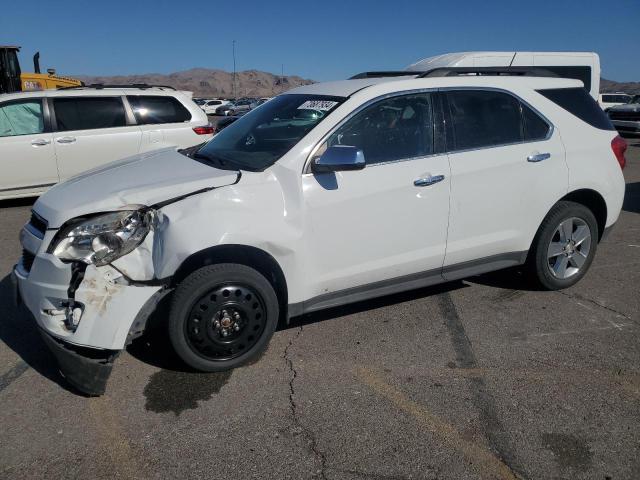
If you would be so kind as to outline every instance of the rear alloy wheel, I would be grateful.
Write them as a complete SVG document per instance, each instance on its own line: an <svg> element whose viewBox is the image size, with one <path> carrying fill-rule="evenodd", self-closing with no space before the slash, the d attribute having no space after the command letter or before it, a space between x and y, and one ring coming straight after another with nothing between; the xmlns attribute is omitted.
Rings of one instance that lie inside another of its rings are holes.
<svg viewBox="0 0 640 480"><path fill-rule="evenodd" d="M530 259L530 264L537 279L544 288L553 290L566 288L575 284L585 275L592 262L596 252L598 237L598 228L596 220L592 212L585 206L573 202L563 201L555 205L544 220L534 240L532 255Z"/></svg>
<svg viewBox="0 0 640 480"><path fill-rule="evenodd" d="M189 276L177 287L170 314L169 329L171 341L177 353L189 366L202 371L220 371L234 368L258 356L267 345L276 328L279 314L277 298L272 286L260 273L244 265L230 264L219 264L200 269Z"/></svg>
<svg viewBox="0 0 640 480"><path fill-rule="evenodd" d="M584 220L576 217L572 217L560 223L556 229L547 250L548 264L551 273L555 278L566 279L578 274L589 256L591 244L591 233L589 227Z"/></svg>

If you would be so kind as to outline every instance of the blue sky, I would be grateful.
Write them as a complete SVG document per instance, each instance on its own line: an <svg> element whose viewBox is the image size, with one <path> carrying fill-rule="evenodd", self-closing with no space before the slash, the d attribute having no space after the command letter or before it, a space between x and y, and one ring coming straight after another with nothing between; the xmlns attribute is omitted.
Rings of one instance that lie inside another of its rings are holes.
<svg viewBox="0 0 640 480"><path fill-rule="evenodd" d="M55 67L62 74L92 74L168 73L195 67L232 69L231 40L236 39L237 69L242 70L252 68L279 73L283 63L285 74L295 74L321 81L347 77L359 71L381 69L400 69L418 59L445 52L475 50L572 50L595 51L600 54L604 77L620 81L640 81L640 0L470 1L364 1L334 0L312 1L242 0L179 2L145 0L85 2L59 0L5 1L0 12L0 44L17 44L23 47L21 59L24 70L31 70L31 55L40 49L42 67Z"/></svg>

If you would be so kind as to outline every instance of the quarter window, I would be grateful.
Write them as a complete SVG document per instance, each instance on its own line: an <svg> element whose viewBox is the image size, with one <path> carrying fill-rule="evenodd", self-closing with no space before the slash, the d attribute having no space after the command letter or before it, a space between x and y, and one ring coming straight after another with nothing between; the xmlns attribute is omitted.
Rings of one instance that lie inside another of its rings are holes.
<svg viewBox="0 0 640 480"><path fill-rule="evenodd" d="M57 129L59 131L69 131L113 128L126 126L126 116L124 107L120 97L72 97L62 98L53 98Z"/></svg>
<svg viewBox="0 0 640 480"><path fill-rule="evenodd" d="M502 145L521 142L523 138L522 125L520 109L520 102L512 96L501 92L485 91L453 91L446 94L449 107L452 126L452 145L448 146L454 150L460 150Z"/></svg>
<svg viewBox="0 0 640 480"><path fill-rule="evenodd" d="M191 120L191 114L178 100L170 96L128 96L127 98L134 112L138 124L155 124L178 123L186 122Z"/></svg>
<svg viewBox="0 0 640 480"><path fill-rule="evenodd" d="M44 132L44 120L41 100L26 100L8 103L0 106L0 137L16 136L23 135L38 134Z"/></svg>
<svg viewBox="0 0 640 480"><path fill-rule="evenodd" d="M521 104L523 121L524 123L524 141L533 141L542 140L546 138L549 132L550 128L546 121L542 119L539 115L526 105Z"/></svg>
<svg viewBox="0 0 640 480"><path fill-rule="evenodd" d="M538 90L538 92L550 100L576 117L596 128L604 130L615 130L608 117L593 98L582 88L559 88L555 89L548 89Z"/></svg>
<svg viewBox="0 0 640 480"><path fill-rule="evenodd" d="M349 120L331 135L319 153L327 147L338 145L347 145L357 147L363 151L367 164L373 164L429 155L434 153L432 105L432 96L427 93L393 97L378 102L364 109Z"/></svg>

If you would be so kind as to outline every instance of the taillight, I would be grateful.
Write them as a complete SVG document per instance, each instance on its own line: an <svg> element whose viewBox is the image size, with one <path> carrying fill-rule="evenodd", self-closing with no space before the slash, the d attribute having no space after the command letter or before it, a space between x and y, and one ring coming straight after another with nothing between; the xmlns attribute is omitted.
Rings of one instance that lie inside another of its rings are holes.
<svg viewBox="0 0 640 480"><path fill-rule="evenodd" d="M201 135L215 134L215 127L211 125L207 125L207 126L194 127L193 130L196 134Z"/></svg>
<svg viewBox="0 0 640 480"><path fill-rule="evenodd" d="M621 169L625 169L624 168L626 164L626 159L624 155L628 147L627 143L622 137L618 135L612 140L611 145L612 150L616 157Z"/></svg>

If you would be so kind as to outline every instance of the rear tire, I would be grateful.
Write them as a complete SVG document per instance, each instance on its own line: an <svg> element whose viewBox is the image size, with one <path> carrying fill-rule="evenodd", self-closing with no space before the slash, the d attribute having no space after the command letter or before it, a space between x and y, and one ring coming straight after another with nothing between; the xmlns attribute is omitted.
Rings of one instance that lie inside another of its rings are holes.
<svg viewBox="0 0 640 480"><path fill-rule="evenodd" d="M588 270L595 256L599 237L598 224L592 211L583 205L568 201L560 201L552 208L543 221L534 239L528 262L529 269L534 280L544 288L550 290L557 290L567 288L581 280Z"/></svg>
<svg viewBox="0 0 640 480"><path fill-rule="evenodd" d="M275 291L267 279L254 269L238 264L217 264L199 269L184 279L176 289L169 316L169 337L178 356L189 366L199 371L212 372L233 369L258 357L267 346L277 326L279 315L279 304Z"/></svg>

